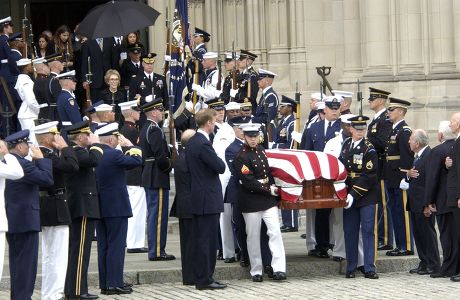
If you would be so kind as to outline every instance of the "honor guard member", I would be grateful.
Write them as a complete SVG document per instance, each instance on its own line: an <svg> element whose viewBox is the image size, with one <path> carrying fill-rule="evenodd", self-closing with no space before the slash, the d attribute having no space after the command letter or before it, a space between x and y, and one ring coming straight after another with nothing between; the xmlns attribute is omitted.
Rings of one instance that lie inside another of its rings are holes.
<svg viewBox="0 0 460 300"><path fill-rule="evenodd" d="M95 106L96 115L98 120L99 120L99 125L105 125L107 124L115 121L115 114L113 105L105 104L104 103L99 105Z"/></svg>
<svg viewBox="0 0 460 300"><path fill-rule="evenodd" d="M244 217L246 225L248 253L251 265L250 273L254 282L259 282L263 281L262 273L263 267L260 243L261 227L262 220L266 225L269 238L269 244L272 255L271 267L273 268L273 280L286 280L286 260L283 241L281 234L278 213L278 187L275 186L273 178L271 177L267 158L263 148L259 143L260 129L260 124L254 123L241 125L244 135L245 143L236 156L233 165L236 173L240 181L239 205Z"/></svg>
<svg viewBox="0 0 460 300"><path fill-rule="evenodd" d="M355 278L358 262L358 247L360 232L361 231L363 241L365 277L371 279L379 279L375 268L376 248L375 250L377 236L376 235L377 226L375 218L376 213L378 188L377 187L377 154L371 143L365 139L366 131L367 127L366 122L370 118L363 116L357 116L349 119L352 125L350 129L352 136L345 141L342 148L340 159L344 165L348 173L346 183L348 192L345 208L343 212L343 223L347 264L346 278Z"/></svg>
<svg viewBox="0 0 460 300"><path fill-rule="evenodd" d="M42 286L41 291L42 299L59 299L63 297L68 258L69 236L69 227L71 220L67 199L65 187L67 174L77 172L79 168L78 161L74 149L68 146L64 139L59 134L57 127L59 121L53 121L35 126L35 134L39 145L44 157L48 158L52 161L52 165L54 182L53 186L46 188L40 188L40 207L42 258Z"/></svg>
<svg viewBox="0 0 460 300"><path fill-rule="evenodd" d="M132 212L126 185L126 175L125 170L134 168L142 165L142 152L139 148L133 147L132 143L127 139L121 136L118 130L118 123L113 122L99 128L95 133L99 137L103 154L96 168L96 178L100 205L101 217L96 225L98 258L99 284L102 294L110 295L115 294L128 294L133 292L131 286L126 286L123 281L123 273L128 222L128 218L132 217ZM119 146L128 148L124 153L115 148Z"/></svg>
<svg viewBox="0 0 460 300"><path fill-rule="evenodd" d="M343 115L347 114L351 114L350 105L351 107L353 92L344 91L336 90L331 90L332 94L339 97L342 97L343 100L342 100L340 108L340 114Z"/></svg>
<svg viewBox="0 0 460 300"><path fill-rule="evenodd" d="M205 79L201 85L196 84L192 84L192 88L202 100L206 102L211 99L219 98L222 92L222 91L217 89L217 84L219 80L219 71L217 70L216 63L218 56L217 52L208 52L203 55L202 64L205 71L205 75L206 75Z"/></svg>
<svg viewBox="0 0 460 300"><path fill-rule="evenodd" d="M222 89L222 93L219 97L223 100L226 105L230 102L234 101L234 100L230 95L230 90L231 90L234 83L233 80L235 77L235 85L237 84L238 72L239 74L238 68L236 65L237 61L239 57L240 56L235 53L230 52L226 53L225 52L224 67L226 72L227 70L228 74L224 80ZM237 73L234 76L233 72Z"/></svg>
<svg viewBox="0 0 460 300"><path fill-rule="evenodd" d="M390 256L414 255L411 223L409 213L406 209L407 205L407 193L404 189L407 183L404 179L406 175L407 170L411 169L414 156L409 146L409 139L412 133L410 128L405 121L404 118L410 103L407 101L389 97L388 113L389 119L392 123L392 129L389 136L385 150L384 176L386 188L388 195L388 205L390 209L393 225L396 248L385 253Z"/></svg>
<svg viewBox="0 0 460 300"><path fill-rule="evenodd" d="M174 260L176 256L167 254L165 250L167 236L169 199L169 191L170 187L169 176L172 167L168 145L163 131L159 124L164 119L163 102L161 98L157 99L146 103L140 107L145 114L147 118L140 132L140 145L143 152L143 158L142 185L145 189L147 202L147 226L148 246L149 250L148 257L150 261L169 260Z"/></svg>
<svg viewBox="0 0 460 300"><path fill-rule="evenodd" d="M303 150L318 151L323 151L326 143L331 139L335 137L336 133L340 132L341 126L341 122L339 118L340 114L339 110L342 97L330 96L325 99L324 105L325 119L314 123L311 126L306 132L305 136L305 140L302 139ZM329 235L329 218L331 209L316 209L315 214L315 236L316 244L315 248L309 252L309 255L316 256L322 258L328 258L329 256L327 252L330 246Z"/></svg>
<svg viewBox="0 0 460 300"><path fill-rule="evenodd" d="M91 121L89 127L90 125L91 132L94 133L95 131L102 123L97 116L96 111L96 107L104 103L101 99L100 101L94 102L92 102L92 105L88 107L85 111L85 114L89 117Z"/></svg>
<svg viewBox="0 0 460 300"><path fill-rule="evenodd" d="M270 141L274 139L273 134L275 131L275 118L277 117L279 100L277 95L272 86L276 74L272 72L263 69L259 69L258 81L257 81L259 89L262 89L262 94L258 104L253 118L253 122L258 123L264 124L267 131Z"/></svg>
<svg viewBox="0 0 460 300"><path fill-rule="evenodd" d="M65 130L70 144L73 148L77 157L79 168L78 172L67 175L66 186L67 197L72 221L69 234L69 253L64 293L66 298L85 299L95 299L99 297L88 293L87 275L91 251L91 245L94 234L97 219L100 219L100 208L96 183L95 170L102 156L103 151L99 143L98 137L92 134L87 120L68 126Z"/></svg>
<svg viewBox="0 0 460 300"><path fill-rule="evenodd" d="M193 103L190 101L186 101L185 104L184 108L180 115L175 118L174 121L174 127L176 130L176 138L179 142L180 141L182 133L187 129L191 129L195 130L196 128L196 124L193 111Z"/></svg>
<svg viewBox="0 0 460 300"><path fill-rule="evenodd" d="M252 114L252 105L248 98L246 100L241 103L240 104L240 115L243 117L247 117L252 119L253 115Z"/></svg>
<svg viewBox="0 0 460 300"><path fill-rule="evenodd" d="M195 45L192 55L193 55L193 59L190 59L187 66L188 71L186 72L187 76L187 85L189 93L193 92L192 91L192 84L197 84L201 86L206 77L202 64L203 56L207 51L205 43L209 42L211 35L205 31L199 28L195 27L195 32L193 35L193 45Z"/></svg>
<svg viewBox="0 0 460 300"><path fill-rule="evenodd" d="M64 127L78 123L82 121L82 117L80 113L80 108L76 100L74 92L76 87L76 83L75 70L67 72L58 75L54 78L59 79L59 82L62 88L61 92L58 97L57 102L57 110L61 127Z"/></svg>
<svg viewBox="0 0 460 300"><path fill-rule="evenodd" d="M126 244L128 253L147 253L149 249L144 247L145 243L145 227L147 207L145 191L143 187L141 187L142 166L137 167L126 171L126 183L133 216L128 219L128 224ZM120 106L121 112L124 118L124 123L119 132L134 145L139 147L139 129L136 123L139 119L140 115L140 111L137 106L137 100L117 104ZM125 152L127 149L123 149Z"/></svg>
<svg viewBox="0 0 460 300"><path fill-rule="evenodd" d="M238 78L238 90L230 89L230 96L234 98L236 102L242 103L248 98L252 106L252 114L255 114L256 109L257 105L257 96L259 88L257 83L258 77L258 73L254 69L252 65L254 61L258 56L246 50L240 50L240 53L238 63L238 68L240 71Z"/></svg>
<svg viewBox="0 0 460 300"><path fill-rule="evenodd" d="M42 80L36 80L34 87L34 91L39 101L39 97L43 99L42 102L49 105L41 108L39 116L40 119L49 119L54 121L58 121L58 114L56 108L57 99L60 94L62 89L58 79L56 78L64 69L62 61L62 57L60 53L55 53L44 58L51 72Z"/></svg>
<svg viewBox="0 0 460 300"><path fill-rule="evenodd" d="M375 115L369 124L367 133L367 137L374 147L378 155L378 161L377 176L379 181L378 208L378 238L379 236L378 250L393 250L393 227L391 213L387 206L387 197L384 178L383 177L383 170L385 159L385 149L392 127L392 123L388 118L388 112L385 106L390 92L370 87L369 90L370 94L368 100L370 109L374 111Z"/></svg>
<svg viewBox="0 0 460 300"><path fill-rule="evenodd" d="M31 59L20 59L17 63L20 73L16 82L15 88L19 96L22 101L20 108L18 112L18 119L23 130L29 130L30 134L29 140L36 146L36 141L34 133L34 122L38 117L40 107L35 97L33 90L34 83L30 77L34 72Z"/></svg>
<svg viewBox="0 0 460 300"><path fill-rule="evenodd" d="M240 103L239 103L232 101L225 105L226 115L226 119L229 120L233 119L235 117L240 116Z"/></svg>
<svg viewBox="0 0 460 300"><path fill-rule="evenodd" d="M0 76L4 78L6 82L6 86L2 86L0 83L0 100L4 109L8 105L9 110L12 111L12 107L9 107L7 95L4 89L8 88L11 95L14 90L14 84L16 79L11 74L8 63L8 59L11 54L11 50L10 46L8 42L9 37L13 32L13 24L10 16L5 18L0 19ZM7 118L2 118L1 121L0 136L4 137L8 135L7 130L7 124L12 128L11 124L8 124L6 119ZM11 123L11 119L7 121Z"/></svg>
<svg viewBox="0 0 460 300"><path fill-rule="evenodd" d="M29 130L23 130L6 137L5 141L11 154L15 156L24 171L24 175L21 179L13 180L7 179L5 185L5 205L8 224L8 231L6 235L9 247L10 296L14 300L31 299L33 293L37 270L40 223L39 187L48 187L53 185L52 161L44 157L39 148L28 144ZM29 155L31 150L32 162L24 158Z"/></svg>
<svg viewBox="0 0 460 300"><path fill-rule="evenodd" d="M280 114L282 119L276 129L276 134L274 138L274 142L272 148L276 149L277 148L290 149L292 144L292 137L291 135L294 129L295 122L295 118L293 112L297 111L296 110L296 101L283 95L279 107ZM298 231L298 210L281 210L282 220L283 223L281 228L281 232L294 232Z"/></svg>
<svg viewBox="0 0 460 300"><path fill-rule="evenodd" d="M24 176L24 172L21 166L15 157L15 156L9 153L6 143L2 140L0 140L0 155L4 158L0 163L0 282L1 280L3 270L5 253L5 235L8 230L8 223L6 215L5 206L4 192L5 188L5 180L8 179L14 180L22 178Z"/></svg>
<svg viewBox="0 0 460 300"><path fill-rule="evenodd" d="M129 58L124 60L121 66L120 72L121 78L121 87L125 89L129 89L130 84L131 80L137 76L137 75L143 71L143 67L141 61L141 56L143 48L143 45L139 43L129 45L127 49Z"/></svg>
<svg viewBox="0 0 460 300"><path fill-rule="evenodd" d="M162 75L153 72L156 53L148 53L142 57L142 66L139 70L135 77L132 77L129 88L129 94L131 98L137 98L139 94L141 97L141 105L145 103L145 98L149 95L153 95L154 100L159 98L163 99L163 107L169 107L168 94L168 90L165 77Z"/></svg>

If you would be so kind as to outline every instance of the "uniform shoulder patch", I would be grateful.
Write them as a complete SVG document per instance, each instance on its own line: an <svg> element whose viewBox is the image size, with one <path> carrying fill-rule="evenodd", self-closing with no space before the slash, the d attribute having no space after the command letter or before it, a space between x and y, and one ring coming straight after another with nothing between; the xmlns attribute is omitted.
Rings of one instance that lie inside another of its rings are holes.
<svg viewBox="0 0 460 300"><path fill-rule="evenodd" d="M243 164L242 169L241 167L241 172L244 176L245 175L249 174L250 170L249 169L246 165Z"/></svg>
<svg viewBox="0 0 460 300"><path fill-rule="evenodd" d="M368 161L366 165L366 169L371 170L373 168L373 164L372 161Z"/></svg>
<svg viewBox="0 0 460 300"><path fill-rule="evenodd" d="M74 103L74 99L71 98L68 100L70 105L73 106L74 106L75 102Z"/></svg>

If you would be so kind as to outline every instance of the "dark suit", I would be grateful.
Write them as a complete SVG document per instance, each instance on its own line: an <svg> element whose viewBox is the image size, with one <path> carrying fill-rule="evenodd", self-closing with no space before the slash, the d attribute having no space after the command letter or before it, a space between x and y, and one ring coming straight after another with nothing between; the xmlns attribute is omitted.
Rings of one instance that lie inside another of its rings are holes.
<svg viewBox="0 0 460 300"><path fill-rule="evenodd" d="M91 97L94 99L100 99L102 90L104 89L106 85L104 80L104 76L107 70L117 68L118 64L118 60L113 53L113 38L103 38L103 47L102 51L96 40L89 40L83 44L81 49L82 53L81 58L81 79L83 83L87 80L85 76L88 72L88 56L90 58L92 78L91 89Z"/></svg>
<svg viewBox="0 0 460 300"><path fill-rule="evenodd" d="M142 61L137 62L138 66L138 68L129 58L124 60L121 66L120 70L121 82L120 86L123 88L127 87L129 88L131 80L136 77L138 73L143 71Z"/></svg>
<svg viewBox="0 0 460 300"><path fill-rule="evenodd" d="M191 182L190 172L186 162L185 148L183 152L182 150L174 164L174 175L176 192L173 205L172 204L170 215L179 218L180 249L181 253L182 279L184 284L194 284L193 255L193 235L192 226L193 226L191 209L192 205Z"/></svg>
<svg viewBox="0 0 460 300"><path fill-rule="evenodd" d="M11 298L20 300L32 298L37 270L39 236L38 232L41 230L40 221L39 187L48 187L53 185L52 161L46 158L31 162L18 155L14 154L24 171L24 177L17 180L5 180L5 205L8 222L8 231L6 235L9 247L10 288Z"/></svg>
<svg viewBox="0 0 460 300"><path fill-rule="evenodd" d="M326 143L331 139L335 137L335 132L340 132L341 126L340 119L335 121L325 132L325 122L329 122L326 119L312 124L310 128L306 130L305 139L302 143L304 146L303 150L319 151L323 151ZM316 246L317 249L325 250L329 248L329 218L331 209L316 209L315 224L315 237L317 245Z"/></svg>
<svg viewBox="0 0 460 300"><path fill-rule="evenodd" d="M375 212L378 192L377 185L377 153L370 142L362 138L359 144L352 147L352 138L348 138L343 144L339 159L342 161L348 173L346 182L348 193L353 196L354 201L352 206L348 209L343 209L343 224L347 262L347 272L355 272L358 264L358 254L359 232L361 231L362 235L364 254L364 268L365 272L375 272L375 246L376 242L375 229Z"/></svg>
<svg viewBox="0 0 460 300"><path fill-rule="evenodd" d="M197 287L209 285L214 282L213 276L216 262L217 240L219 224L219 215L224 209L224 205L220 180L218 175L224 173L225 169L225 164L217 155L210 142L205 135L198 131L189 141L186 148L186 160L191 176L191 193L194 197L191 211L193 216L194 256L195 284Z"/></svg>
<svg viewBox="0 0 460 300"><path fill-rule="evenodd" d="M455 275L457 266L458 256L457 257L458 245L452 241L457 240L456 235L453 213L454 208L447 205L447 177L448 171L445 165L445 160L451 151L454 143L453 139L444 142L431 150L431 154L426 167L431 172L426 172L425 205L434 204L437 210L436 215L436 219L440 234L440 240L442 248L443 258L440 273L450 276Z"/></svg>
<svg viewBox="0 0 460 300"><path fill-rule="evenodd" d="M460 199L460 160L458 159L460 156L460 140L458 137L454 143L453 147L448 156L452 159L453 163L451 167L448 169L447 180L447 205L452 208L454 225L454 235L450 238L452 238L452 243L457 247L454 252L457 259L456 264L455 273L458 274L460 273L460 259L459 255L460 251L460 209L458 206L458 199Z"/></svg>
<svg viewBox="0 0 460 300"><path fill-rule="evenodd" d="M385 159L385 148L392 128L392 124L388 117L387 111L385 110L377 117L373 119L368 126L367 138L372 144L378 155L378 166L377 173L379 182L378 205L378 228L379 244L393 246L393 227L390 209L387 209L387 198L385 186L385 182L383 179L383 167Z"/></svg>
<svg viewBox="0 0 460 300"><path fill-rule="evenodd" d="M101 218L96 226L97 234L97 238L99 281L100 288L104 289L124 286L123 277L123 273L127 232L128 218L132 216L132 212L126 185L125 170L134 168L142 164L142 160L140 155L135 155L131 156L111 147L107 145L100 145L104 153L96 169L96 176L100 202L101 214Z"/></svg>
<svg viewBox="0 0 460 300"><path fill-rule="evenodd" d="M412 132L410 128L404 120L403 120L395 126L390 133L385 150L385 158L383 174L388 196L388 205L390 209L393 223L393 228L395 237L396 247L401 250L413 251L413 245L411 225L410 214L406 211L407 201L407 192L399 188L401 180L406 174L402 169L408 170L412 167L413 161L413 155L408 143L410 136Z"/></svg>
<svg viewBox="0 0 460 300"><path fill-rule="evenodd" d="M413 166L419 173L418 178L409 178L408 201L408 205L407 209L411 212L411 216L413 225L413 232L415 243L420 261L419 266L422 268L429 268L436 271L439 269L440 265L439 251L437 245L437 234L435 228L435 218L433 214L429 217L424 217L423 210L426 205L425 192L425 187L427 183L426 179L426 174L429 173L427 167L429 166L428 162L431 158L431 151L430 146L424 149L421 155L414 160Z"/></svg>
<svg viewBox="0 0 460 300"><path fill-rule="evenodd" d="M96 219L100 219L100 212L98 195L96 185L96 180L94 168L98 165L100 158L101 160L103 149L98 145L94 145L88 149L73 144L74 151L77 157L79 168L78 172L67 175L67 191L68 201L72 222L70 226L69 239L69 255L65 287L64 291L66 296L75 296L88 294L87 276L91 250L92 239L94 235Z"/></svg>
<svg viewBox="0 0 460 300"><path fill-rule="evenodd" d="M235 101L239 103L243 103L246 98L250 98L249 99L252 105L252 114L255 115L257 107L257 96L259 88L257 83L258 79L258 74L251 65L247 70L243 73L238 74L238 81L239 85L238 92L235 96Z"/></svg>

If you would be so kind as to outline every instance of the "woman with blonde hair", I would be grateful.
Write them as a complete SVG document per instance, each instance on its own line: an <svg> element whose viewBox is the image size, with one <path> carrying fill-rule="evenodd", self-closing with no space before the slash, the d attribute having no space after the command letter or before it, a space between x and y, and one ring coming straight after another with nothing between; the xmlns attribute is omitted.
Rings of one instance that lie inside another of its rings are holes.
<svg viewBox="0 0 460 300"><path fill-rule="evenodd" d="M115 121L119 123L122 118L120 108L118 104L125 101L125 96L124 91L120 90L120 83L121 77L118 71L114 69L108 69L104 77L104 80L107 86L102 92L102 99L105 103L110 105L114 107L115 115Z"/></svg>

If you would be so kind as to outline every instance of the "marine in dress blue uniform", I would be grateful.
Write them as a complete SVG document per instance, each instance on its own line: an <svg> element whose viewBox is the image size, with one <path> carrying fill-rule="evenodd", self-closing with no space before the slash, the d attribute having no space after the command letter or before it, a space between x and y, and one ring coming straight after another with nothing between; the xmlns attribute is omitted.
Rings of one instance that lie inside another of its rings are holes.
<svg viewBox="0 0 460 300"><path fill-rule="evenodd" d="M291 149L292 137L291 135L294 129L295 122L295 118L293 112L295 112L297 104L294 100L283 95L282 98L279 109L281 114L282 119L276 129L276 134L274 138L273 148ZM298 210L281 210L282 218L283 223L281 229L282 232L289 232L298 231Z"/></svg>
<svg viewBox="0 0 460 300"><path fill-rule="evenodd" d="M330 96L325 99L325 106L324 110L325 114L325 119L318 122L312 123L310 128L306 131L305 140L303 144L304 150L319 151L323 151L326 143L331 139L335 137L336 133L340 132L341 126L341 122L339 118L339 113L341 97ZM309 254L323 258L329 257L326 250L330 247L329 242L329 218L331 209L316 209L315 222L315 233L316 245L314 250Z"/></svg>
<svg viewBox="0 0 460 300"><path fill-rule="evenodd" d="M388 117L388 113L385 107L385 104L390 93L386 91L370 87L369 89L370 95L368 99L370 108L375 111L375 116L369 124L368 127L367 137L374 147L378 155L378 172L377 174L379 182L378 215L378 231L379 241L378 250L389 250L393 249L393 227L391 213L387 206L387 197L384 178L383 180L383 167L385 160L385 148L392 128L392 124Z"/></svg>
<svg viewBox="0 0 460 300"><path fill-rule="evenodd" d="M346 183L348 192L346 206L343 212L343 217L346 253L347 265L346 278L354 278L358 262L358 250L359 234L361 230L362 235L364 255L364 269L366 278L375 279L379 278L376 272L375 267L376 248L377 236L376 237L377 226L375 217L378 191L377 184L377 166L378 162L377 153L370 142L364 138L367 126L366 121L370 118L363 116L357 116L348 119L351 123L351 129L352 137L347 139L343 144L341 153L339 158L344 165L348 173Z"/></svg>
<svg viewBox="0 0 460 300"><path fill-rule="evenodd" d="M385 150L385 155L384 172L383 174L388 195L388 205L391 211L396 247L396 248L385 253L391 256L414 255L410 215L407 209L407 192L400 188L401 182L406 175L406 171L412 167L414 157L408 143L412 131L404 120L405 113L410 105L408 101L389 97L390 102L388 109L389 118L393 125L387 143Z"/></svg>
<svg viewBox="0 0 460 300"><path fill-rule="evenodd" d="M95 132L101 139L101 147L104 153L96 169L96 177L100 203L101 213L101 218L96 226L97 238L99 281L99 285L103 293L108 295L113 294L126 294L132 292L132 288L124 286L123 275L128 218L132 216L132 212L126 185L125 170L137 167L142 164L142 152L139 148L131 147L124 153L114 148L118 146L119 140L118 123L114 122L103 126Z"/></svg>
<svg viewBox="0 0 460 300"><path fill-rule="evenodd" d="M37 269L40 222L39 187L47 187L53 185L52 161L49 159L33 155L34 162L25 159L29 152L28 140L29 132L27 129L13 134L5 138L11 154L15 156L20 164L24 171L24 177L17 180L11 180L7 179L5 185L5 205L8 222L8 231L6 235L9 246L10 290L10 298L19 300L31 299L33 293Z"/></svg>
<svg viewBox="0 0 460 300"><path fill-rule="evenodd" d="M69 126L78 123L82 121L82 117L80 113L80 108L76 100L74 93L76 82L75 71L68 71L70 72L63 73L55 77L60 81L62 88L61 92L57 99L57 110L61 127Z"/></svg>
<svg viewBox="0 0 460 300"><path fill-rule="evenodd" d="M158 125L163 119L163 106L161 97L146 103L139 108L146 114L147 120L143 125L140 132L140 145L143 152L143 161L144 161L141 186L145 187L147 202L147 227L148 245L149 251L148 256L149 260L171 260L176 259L174 255L167 254L165 250L167 236L169 192L170 187L169 176L172 166L169 149L162 128Z"/></svg>

